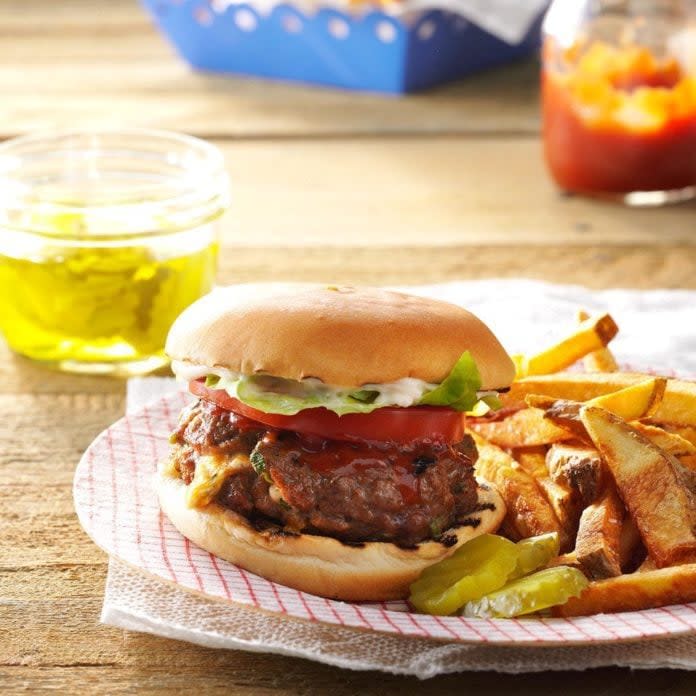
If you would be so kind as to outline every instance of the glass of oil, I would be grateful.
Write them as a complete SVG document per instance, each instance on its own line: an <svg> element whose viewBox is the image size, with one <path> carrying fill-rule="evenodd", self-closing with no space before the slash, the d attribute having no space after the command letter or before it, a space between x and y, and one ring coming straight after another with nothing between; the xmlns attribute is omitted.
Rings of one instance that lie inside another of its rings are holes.
<svg viewBox="0 0 696 696"><path fill-rule="evenodd" d="M11 349L20 354L65 371L138 375L165 365L164 342L170 325L182 310L213 287L218 251L217 221L228 206L229 186L222 156L216 147L195 138L166 132L135 129L91 132L56 132L13 139L0 146L0 329Z"/></svg>

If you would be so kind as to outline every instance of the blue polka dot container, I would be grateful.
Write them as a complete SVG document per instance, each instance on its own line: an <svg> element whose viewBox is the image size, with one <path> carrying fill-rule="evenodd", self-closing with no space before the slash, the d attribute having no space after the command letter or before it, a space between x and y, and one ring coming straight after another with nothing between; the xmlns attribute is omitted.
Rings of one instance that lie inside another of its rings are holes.
<svg viewBox="0 0 696 696"><path fill-rule="evenodd" d="M399 94L420 90L528 55L538 49L542 12L518 44L507 43L457 14L439 9L395 15L373 10L358 15L331 8L306 13L288 4L280 4L261 10L255 5L199 0L142 0L159 27L189 64L198 70L241 74L332 86L347 89Z"/></svg>

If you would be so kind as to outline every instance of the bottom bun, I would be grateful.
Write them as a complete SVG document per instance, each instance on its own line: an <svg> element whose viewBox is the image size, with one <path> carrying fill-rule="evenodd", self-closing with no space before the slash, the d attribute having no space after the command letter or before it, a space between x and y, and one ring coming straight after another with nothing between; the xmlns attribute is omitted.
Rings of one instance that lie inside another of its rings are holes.
<svg viewBox="0 0 696 696"><path fill-rule="evenodd" d="M452 554L460 545L481 534L496 532L505 515L505 504L495 488L486 482L479 481L479 511L471 514L463 523L444 532L438 541L428 540L408 549L386 542L344 543L331 537L287 532L281 526L258 530L244 517L215 503L199 508L189 508L186 502L186 487L183 481L160 466L156 480L156 487L162 510L181 533L206 551L270 580L306 592L335 599L355 601L379 601L407 598L409 587L426 567Z"/></svg>

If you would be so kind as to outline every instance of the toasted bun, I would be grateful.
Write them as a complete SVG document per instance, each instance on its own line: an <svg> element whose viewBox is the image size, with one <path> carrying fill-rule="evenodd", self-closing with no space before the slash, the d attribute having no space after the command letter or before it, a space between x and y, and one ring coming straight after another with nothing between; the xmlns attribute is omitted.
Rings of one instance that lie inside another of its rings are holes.
<svg viewBox="0 0 696 696"><path fill-rule="evenodd" d="M369 383L388 383L410 376L433 384L443 381L464 351L470 351L481 374L483 389L505 388L512 382L515 370L511 359L489 328L470 312L449 303L379 289L309 285L264 284L230 287L217 290L193 304L176 320L167 338L166 351L171 358L195 365L226 368L241 374L265 373L294 380L315 377L330 385L354 387Z"/></svg>
<svg viewBox="0 0 696 696"><path fill-rule="evenodd" d="M156 478L156 486L162 510L181 533L196 544L211 553L272 581L303 591L335 599L358 601L380 601L407 597L410 584L415 581L424 568L450 555L464 542L481 534L495 532L502 522L506 507L495 488L481 482L479 490L479 501L485 509L470 516L471 523L448 530L443 536L447 543L435 541L424 542L409 550L386 542L368 542L361 545L345 544L333 538L307 534L290 535L279 529L259 531L240 515L215 503L199 508L187 507L184 481L167 472L166 466L161 465Z"/></svg>

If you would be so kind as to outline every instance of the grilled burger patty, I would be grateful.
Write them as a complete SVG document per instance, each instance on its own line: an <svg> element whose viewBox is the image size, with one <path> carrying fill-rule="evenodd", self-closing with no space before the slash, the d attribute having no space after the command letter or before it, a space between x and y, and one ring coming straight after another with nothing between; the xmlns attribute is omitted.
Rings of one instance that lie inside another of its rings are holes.
<svg viewBox="0 0 696 696"><path fill-rule="evenodd" d="M437 536L476 509L479 494L472 470L477 450L469 435L454 446L427 440L418 441L407 446L390 443L355 443L332 441L269 428L201 399L184 412L173 436L172 464L186 484L191 484L201 455L228 459L239 453L250 456L250 464L229 473L216 496L215 501L253 521L272 521L282 524L290 531L315 533L353 542L390 541L406 547Z"/></svg>

